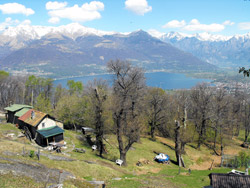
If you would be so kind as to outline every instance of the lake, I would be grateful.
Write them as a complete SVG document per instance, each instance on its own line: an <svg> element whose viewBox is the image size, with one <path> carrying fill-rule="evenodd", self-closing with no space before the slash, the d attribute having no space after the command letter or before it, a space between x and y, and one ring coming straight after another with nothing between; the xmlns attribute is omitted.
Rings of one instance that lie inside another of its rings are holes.
<svg viewBox="0 0 250 188"><path fill-rule="evenodd" d="M163 89L188 89L194 87L196 84L204 82L210 82L213 80L205 79L200 79L196 78L188 77L183 74L175 73L158 72L154 72L152 73L145 73L146 80L146 84L149 86L155 87L159 87ZM68 86L67 85L67 81L70 80L80 81L84 84L87 84L89 80L90 81L94 80L96 77L96 79L100 79L107 80L110 85L112 84L112 75L106 74L102 75L95 75L78 77L63 79L53 81L55 85L61 84L64 87Z"/></svg>

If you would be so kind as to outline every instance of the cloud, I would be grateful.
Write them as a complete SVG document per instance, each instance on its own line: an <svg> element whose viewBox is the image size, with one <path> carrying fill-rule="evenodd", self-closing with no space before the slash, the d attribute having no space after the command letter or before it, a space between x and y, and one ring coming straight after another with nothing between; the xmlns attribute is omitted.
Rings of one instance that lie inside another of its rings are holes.
<svg viewBox="0 0 250 188"><path fill-rule="evenodd" d="M186 23L183 19L182 21L174 20L171 21L162 26L164 28L180 28L181 30L188 31L197 31L214 32L219 32L224 30L225 28L225 26L231 26L235 23L228 20L227 20L221 24L217 23L208 24L204 24L200 23L197 19L193 19L188 23Z"/></svg>
<svg viewBox="0 0 250 188"><path fill-rule="evenodd" d="M24 5L16 3L8 3L0 5L0 10L1 10L3 14L23 14L27 16L31 15L35 13L31 8L26 8Z"/></svg>
<svg viewBox="0 0 250 188"><path fill-rule="evenodd" d="M19 20L11 20L13 19L9 17L7 18L6 18L4 22L0 23L0 31L1 31L10 26L19 24L20 23Z"/></svg>
<svg viewBox="0 0 250 188"><path fill-rule="evenodd" d="M60 18L56 17L51 17L48 21L49 23L56 24L60 22Z"/></svg>
<svg viewBox="0 0 250 188"><path fill-rule="evenodd" d="M178 28L182 27L186 25L186 22L184 20L180 21L176 20L173 20L162 26L164 28Z"/></svg>
<svg viewBox="0 0 250 188"><path fill-rule="evenodd" d="M58 2L56 1L52 2L50 1L46 3L46 9L48 10L52 10L61 9L67 6L67 2Z"/></svg>
<svg viewBox="0 0 250 188"><path fill-rule="evenodd" d="M225 20L227 21L223 22L223 25L227 25L231 26L235 24L236 23L229 21L231 20Z"/></svg>
<svg viewBox="0 0 250 188"><path fill-rule="evenodd" d="M23 25L31 25L31 21L27 19L21 22L20 21L16 19L14 21L11 17L7 17L9 18L6 18L4 22L0 23L0 31L2 31L11 26L16 27L14 26Z"/></svg>
<svg viewBox="0 0 250 188"><path fill-rule="evenodd" d="M250 30L250 22L241 22L243 23L239 23L238 26L240 30Z"/></svg>
<svg viewBox="0 0 250 188"><path fill-rule="evenodd" d="M31 21L27 19L23 21L22 20L21 25L31 25Z"/></svg>
<svg viewBox="0 0 250 188"><path fill-rule="evenodd" d="M125 3L125 7L126 9L131 11L135 13L135 14L142 15L143 15L148 12L152 11L152 7L148 5L148 4L147 0L126 0Z"/></svg>
<svg viewBox="0 0 250 188"><path fill-rule="evenodd" d="M202 24L196 19L192 19L194 20L191 20L189 24L183 27L184 30L189 31L197 31L214 32L219 32L225 29L225 26L222 24L213 23L211 24Z"/></svg>
<svg viewBox="0 0 250 188"><path fill-rule="evenodd" d="M148 33L152 36L158 38L162 37L165 33L158 31L154 29L150 29L149 31L148 29Z"/></svg>
<svg viewBox="0 0 250 188"><path fill-rule="evenodd" d="M61 20L59 19L69 19L76 22L84 22L93 20L101 18L101 14L98 12L104 10L104 5L102 2L98 1L93 1L89 3L85 3L81 6L75 5L71 7L68 7L57 4L54 2L53 7L51 3L49 6L49 8L53 8L53 10L51 10L47 13L52 17L49 20L50 23L57 23Z"/></svg>

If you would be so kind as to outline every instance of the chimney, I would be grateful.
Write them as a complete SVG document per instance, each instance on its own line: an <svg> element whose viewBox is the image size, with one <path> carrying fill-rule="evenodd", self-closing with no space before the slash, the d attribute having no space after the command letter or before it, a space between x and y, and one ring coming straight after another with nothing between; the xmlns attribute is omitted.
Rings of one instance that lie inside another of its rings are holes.
<svg viewBox="0 0 250 188"><path fill-rule="evenodd" d="M33 110L31 113L31 119L34 119L35 117L35 112Z"/></svg>

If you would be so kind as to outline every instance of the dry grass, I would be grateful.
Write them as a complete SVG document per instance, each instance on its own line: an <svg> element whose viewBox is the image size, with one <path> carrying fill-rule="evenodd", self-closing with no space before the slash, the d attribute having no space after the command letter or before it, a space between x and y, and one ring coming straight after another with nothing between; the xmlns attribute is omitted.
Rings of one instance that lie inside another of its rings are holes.
<svg viewBox="0 0 250 188"><path fill-rule="evenodd" d="M78 187L84 180L90 180L94 179L99 180L104 180L109 183L109 187L143 187L142 184L148 181L150 185L156 183L155 179L160 178L162 182L162 185L169 185L169 187L177 187L173 184L168 182L173 180L171 178L166 179L165 173L170 177L176 178L178 167L174 164L166 165L156 163L153 159L157 152L168 154L173 161L175 162L174 141L166 138L157 137L156 141L152 141L146 137L140 139L140 143L135 143L132 148L127 154L128 167L119 167L114 162L119 156L117 145L116 137L112 135L107 136L108 143L105 144L108 151L103 158L98 157L96 152L92 152L91 147L80 139L80 133L76 133L73 131L65 131L65 139L68 148L63 151L67 151L67 157L71 158L75 160L70 162L66 161L57 161L46 158L48 157L41 156L40 162L35 158L33 159L21 156L23 148L24 146L26 151L32 150L37 151L37 146L30 143L26 138L6 137L7 133L13 133L17 136L20 131L14 126L10 124L0 124L0 156L22 160L26 163L38 162L49 168L55 168L64 170L72 173L77 179L73 182L70 180L65 182L65 187ZM206 170L210 167L213 160L214 160L214 167L220 163L220 156L212 155L210 150L209 150L203 145L199 151L187 144L186 149L187 154L183 156L187 167L193 170ZM239 139L234 139L235 144L231 144L225 148L225 154L236 154L242 150L249 152L249 150L241 148ZM82 154L71 151L75 147L86 149L86 153ZM119 182L112 181L112 178L123 177L126 176L133 176L129 179L124 179ZM3 187L12 183L10 181L3 183L0 178L0 187ZM184 178L177 178L179 182L178 186L185 184ZM210 172L208 171L202 175L206 180L202 185L207 182L206 176ZM29 179L24 179L24 182L30 182L31 188L33 182ZM183 172L181 176L189 177L187 172ZM196 175L198 179L199 173L196 174L190 182L195 181ZM136 164L139 160L142 164L142 166L137 166ZM18 187L19 183L15 183L12 187ZM63 156L63 154L57 154L53 153L53 155ZM5 155L7 150L11 155ZM7 161L0 160L0 164ZM44 150L43 152L49 154L49 152ZM165 178L160 177L161 175Z"/></svg>

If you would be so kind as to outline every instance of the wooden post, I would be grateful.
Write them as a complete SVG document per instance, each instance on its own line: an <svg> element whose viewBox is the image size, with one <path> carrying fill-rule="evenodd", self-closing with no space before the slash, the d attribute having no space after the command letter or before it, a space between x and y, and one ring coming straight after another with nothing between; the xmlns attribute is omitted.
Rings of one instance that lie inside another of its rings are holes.
<svg viewBox="0 0 250 188"><path fill-rule="evenodd" d="M23 147L23 157L25 157L25 147Z"/></svg>
<svg viewBox="0 0 250 188"><path fill-rule="evenodd" d="M61 180L61 175L63 172L61 169L59 172L58 184L60 184Z"/></svg>
<svg viewBox="0 0 250 188"><path fill-rule="evenodd" d="M210 170L212 170L213 166L214 160L213 160L211 165L209 169Z"/></svg>
<svg viewBox="0 0 250 188"><path fill-rule="evenodd" d="M223 154L221 157L221 168L223 166L224 156Z"/></svg>

